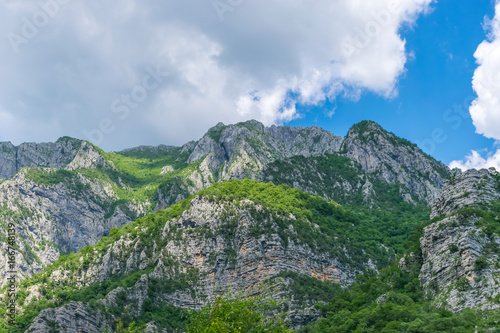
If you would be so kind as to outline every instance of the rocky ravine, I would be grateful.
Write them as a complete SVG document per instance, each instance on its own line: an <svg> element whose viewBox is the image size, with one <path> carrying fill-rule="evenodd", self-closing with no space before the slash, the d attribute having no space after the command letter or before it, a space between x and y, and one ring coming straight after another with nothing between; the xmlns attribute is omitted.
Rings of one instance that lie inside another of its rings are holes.
<svg viewBox="0 0 500 333"><path fill-rule="evenodd" d="M463 213L455 214L462 208L488 205L492 200L500 200L500 178L497 171L491 170L470 170L462 174L457 175L444 185L441 197L433 205L432 216L436 217L441 216L441 220L425 228L424 235L420 241L422 252L422 269L419 277L427 293L433 295L438 305L444 305L453 311L460 311L465 308L496 309L500 307L500 236L477 224L480 219L479 214Z"/></svg>

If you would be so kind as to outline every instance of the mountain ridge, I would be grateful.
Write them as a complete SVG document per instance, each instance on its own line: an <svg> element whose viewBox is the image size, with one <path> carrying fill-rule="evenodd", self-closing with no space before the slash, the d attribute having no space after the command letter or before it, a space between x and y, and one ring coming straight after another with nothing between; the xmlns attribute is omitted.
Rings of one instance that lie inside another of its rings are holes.
<svg viewBox="0 0 500 333"><path fill-rule="evenodd" d="M89 305L101 304L100 313L94 320L97 331L112 327L121 318L117 309L126 304L130 309L131 318L143 312L148 319L156 316L156 305L175 312L179 306L198 308L214 297L213 285L234 286L245 289L264 283L267 276L284 287L280 294L300 293L306 304L291 303L294 327L304 326L322 315L311 304L329 301L316 292L309 294L299 290L299 282L335 293L331 281L348 287L358 274L372 270L378 271L406 252L405 241L419 223L429 218L431 205L451 206L442 188L458 176L407 140L399 138L372 121L360 122L352 127L344 139L320 128L266 127L255 120L232 125L216 124L200 139L181 146L139 146L119 152L105 152L88 142L64 138L48 146L25 145L24 153L27 163L14 176L0 181L0 218L6 223L16 223L19 237L18 262L22 263L23 303L33 304L49 318L60 315L73 325L80 325L78 319L69 315L74 308L89 314ZM32 332L50 330L51 323L29 310L30 316L22 320L35 320ZM283 206L278 200L285 193L298 202ZM257 200L259 191L274 193L263 202ZM51 302L60 307L54 312L41 306ZM156 298L158 285L166 289L164 296ZM96 291L97 298L88 298L87 289ZM154 224L172 224L167 230ZM0 264L8 262L5 256L0 256ZM52 286L45 285L47 279L57 283ZM145 244L134 239L139 233ZM423 272L422 281L430 280ZM178 212L167 218L168 212Z"/></svg>

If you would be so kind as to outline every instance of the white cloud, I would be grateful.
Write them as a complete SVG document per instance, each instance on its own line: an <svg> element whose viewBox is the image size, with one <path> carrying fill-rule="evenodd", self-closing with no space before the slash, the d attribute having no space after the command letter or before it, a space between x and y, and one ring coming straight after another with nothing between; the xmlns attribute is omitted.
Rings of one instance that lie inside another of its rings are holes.
<svg viewBox="0 0 500 333"><path fill-rule="evenodd" d="M473 150L470 155L466 156L465 161L454 161L450 163L450 168L458 168L464 171L470 169L481 169L493 167L498 170L500 170L500 150L498 150L494 153L487 153L487 157L483 157L478 151Z"/></svg>
<svg viewBox="0 0 500 333"><path fill-rule="evenodd" d="M477 49L474 55L478 64L478 68L475 71L472 83L475 91L478 97L471 104L470 111L477 133L482 134L487 137L500 140L500 1L497 1L495 8L496 14L493 20L487 20L485 25L488 32L488 39L482 42Z"/></svg>
<svg viewBox="0 0 500 333"><path fill-rule="evenodd" d="M500 140L500 1L497 0L495 8L495 16L492 20L486 18L484 26L489 38L482 42L478 47L474 55L478 66L473 75L472 86L478 97L472 103L469 109L477 133L493 139ZM476 169L494 167L500 171L500 149L496 148L496 152L488 152L484 158L478 151L472 151L470 155L466 156L464 161L455 161L451 162L450 167L457 167L463 170L474 168Z"/></svg>
<svg viewBox="0 0 500 333"><path fill-rule="evenodd" d="M5 138L6 132L13 142L51 140L63 134L84 138L83 130L101 131L104 149L122 148L136 144L161 143L181 144L190 139L196 139L209 127L220 121L228 123L255 118L268 124L278 123L299 117L295 104L318 105L341 94L357 99L364 89L389 97L396 95L395 84L404 71L407 59L404 41L398 32L404 24L413 24L418 16L427 11L432 0L314 0L254 0L232 1L231 10L217 13L211 1L199 1L196 7L192 1L128 0L101 1L91 0L82 2L72 1L57 7L57 12L31 36L18 45L5 37L0 45L2 60L0 67L0 110L18 121L0 122L0 137ZM22 1L6 0L0 4L0 35L16 34L22 37L32 19L43 10L40 4L56 4L62 0ZM111 103L134 91L139 92L148 69L158 65L168 75L124 118L112 112ZM105 119L111 120L113 130L104 134L98 125ZM53 130L40 133L40 128Z"/></svg>

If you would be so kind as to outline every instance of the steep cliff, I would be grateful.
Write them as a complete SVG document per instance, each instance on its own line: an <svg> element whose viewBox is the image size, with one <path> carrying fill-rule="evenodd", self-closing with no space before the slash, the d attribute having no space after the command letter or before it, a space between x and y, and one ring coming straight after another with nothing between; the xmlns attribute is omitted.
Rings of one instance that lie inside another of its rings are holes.
<svg viewBox="0 0 500 333"><path fill-rule="evenodd" d="M22 284L23 298L21 303L27 315L37 314L33 309L40 309L39 305L52 303L59 307L74 301L104 304L108 312L114 314L113 309L126 307L125 314L134 319L167 305L185 308L198 308L215 297L219 291L227 289L249 291L254 290L270 279L288 271L287 280L290 284L294 276L305 276L329 283L350 284L357 273L368 267L375 267L378 260L391 254L377 240L377 228L371 220L360 220L358 216L337 204L285 186L277 186L248 180L223 182L202 192L193 198L114 230L93 247L87 245L79 253L61 257L56 263ZM301 300L302 308L317 301L314 295L307 295ZM57 313L67 313L64 307L49 313L51 317L58 318ZM33 322L44 326L43 313ZM295 313L295 320L300 322L304 316ZM33 317L21 317L22 322L32 321ZM298 302L291 302L290 307L299 309ZM70 318L73 326L79 324Z"/></svg>
<svg viewBox="0 0 500 333"><path fill-rule="evenodd" d="M424 229L424 234L420 242L421 246L423 263L420 275L420 279L426 291L435 298L437 304L445 306L454 311L460 311L466 308L497 309L500 307L500 176L494 169L488 170L470 170L462 174L458 174L445 184L441 196L433 206L432 215L438 220Z"/></svg>
<svg viewBox="0 0 500 333"><path fill-rule="evenodd" d="M414 196L417 200L432 204L438 197L443 183L450 175L448 168L424 153L414 144L382 129L378 124L368 121L364 121L353 126L349 131L342 145L342 149L346 156L360 164L363 171L373 175L377 178L391 184L402 184L404 191Z"/></svg>
<svg viewBox="0 0 500 333"><path fill-rule="evenodd" d="M64 137L53 143L24 143L17 147L8 142L0 143L0 178L9 178L13 176L24 167L40 167L55 168L59 169L64 168L73 163L72 168L79 167L87 167L90 165L85 165L85 160L84 156L88 156L90 147L86 142L68 137Z"/></svg>

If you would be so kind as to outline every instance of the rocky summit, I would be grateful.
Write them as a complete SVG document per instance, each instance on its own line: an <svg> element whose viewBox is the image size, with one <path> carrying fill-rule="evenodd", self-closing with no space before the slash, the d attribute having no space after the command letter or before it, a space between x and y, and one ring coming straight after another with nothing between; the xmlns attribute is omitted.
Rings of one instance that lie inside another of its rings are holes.
<svg viewBox="0 0 500 333"><path fill-rule="evenodd" d="M9 225L15 226L15 262L18 270L16 296L16 326L7 325L7 292L0 294L0 332L88 332L115 331L186 332L197 314L231 291L249 298L259 294L279 303L287 328L303 332L462 332L491 331L500 324L500 250L500 175L494 170L453 171L420 150L416 145L387 131L374 122L364 121L353 126L343 138L317 127L306 128L279 126L267 127L255 120L233 125L217 124L200 139L178 147L162 145L156 147L142 146L118 152L106 152L85 141L62 137L55 143L13 145L0 143L0 236L7 245ZM0 273L6 275L11 257L5 252L0 258ZM10 287L7 280L0 281L5 291Z"/></svg>

